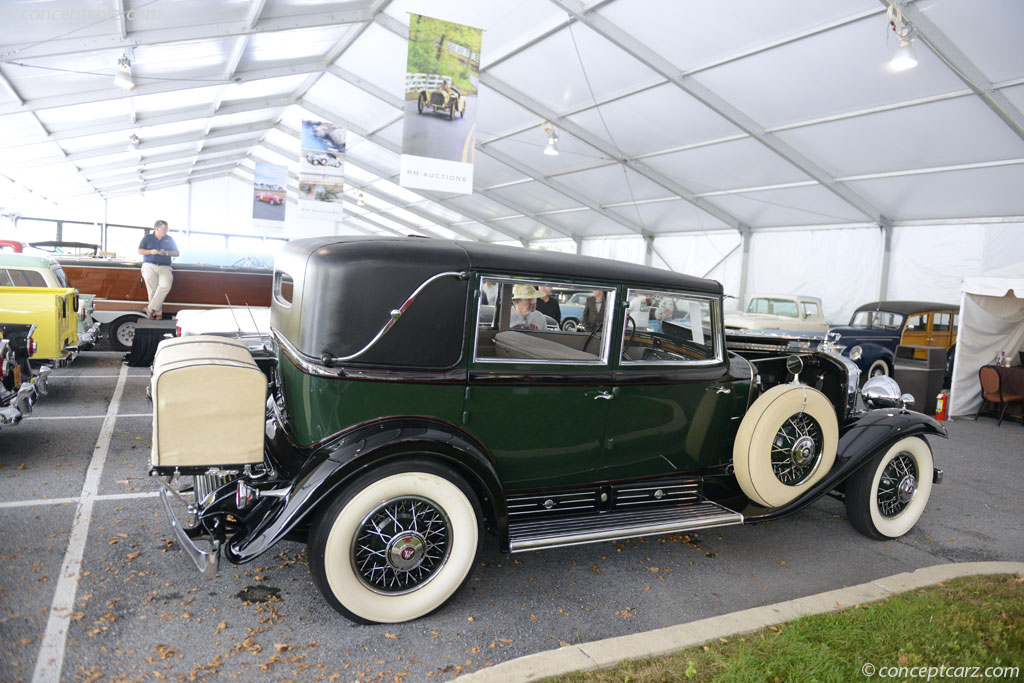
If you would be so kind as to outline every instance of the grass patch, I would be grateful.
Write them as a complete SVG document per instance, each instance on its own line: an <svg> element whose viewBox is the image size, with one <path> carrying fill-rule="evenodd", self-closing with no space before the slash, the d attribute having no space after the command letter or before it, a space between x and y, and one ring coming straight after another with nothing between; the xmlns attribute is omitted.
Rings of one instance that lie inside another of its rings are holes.
<svg viewBox="0 0 1024 683"><path fill-rule="evenodd" d="M806 680L825 681L867 680L861 669L867 662L877 667L980 667L979 676L990 666L1020 666L1017 677L1024 681L1024 578L1004 575L963 577L838 612L812 616L757 631L711 642L668 656L626 661L614 668L544 679L548 681L754 681L761 682ZM888 678L911 681L906 672ZM964 680L956 676L940 679L936 673L932 680Z"/></svg>

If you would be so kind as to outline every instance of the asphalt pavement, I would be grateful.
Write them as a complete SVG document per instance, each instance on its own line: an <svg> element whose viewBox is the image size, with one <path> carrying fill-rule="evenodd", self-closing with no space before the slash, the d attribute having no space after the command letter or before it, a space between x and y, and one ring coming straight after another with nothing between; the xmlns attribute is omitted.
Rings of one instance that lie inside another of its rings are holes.
<svg viewBox="0 0 1024 683"><path fill-rule="evenodd" d="M278 204L272 204L259 200L254 197L253 204L253 219L259 219L281 221L285 221L285 214L286 204L282 202Z"/></svg>
<svg viewBox="0 0 1024 683"><path fill-rule="evenodd" d="M947 473L915 530L899 541L875 542L851 529L840 502L828 498L781 522L614 542L504 556L489 538L469 581L451 603L433 615L405 624L357 627L329 609L311 582L303 545L286 542L248 567L223 564L217 578L203 579L173 540L156 496L157 484L147 477L152 414L145 393L149 369L123 367L116 352L84 352L70 368L53 371L50 393L21 425L0 429L0 535L0 680L78 680L94 677L152 680L365 680L442 681L517 657L574 644L643 632L824 592L946 562L1024 560L1024 528L1019 501L1024 499L1024 431L1019 424L959 419L949 424L950 440L930 439L937 464Z"/></svg>
<svg viewBox="0 0 1024 683"><path fill-rule="evenodd" d="M407 101L404 108L405 113L403 139L403 152L412 155L469 163L473 162L475 132L477 117L476 109L478 97L467 97L464 118L456 112L454 120L449 120L447 112L437 112L426 107L422 114L418 113L417 100Z"/></svg>

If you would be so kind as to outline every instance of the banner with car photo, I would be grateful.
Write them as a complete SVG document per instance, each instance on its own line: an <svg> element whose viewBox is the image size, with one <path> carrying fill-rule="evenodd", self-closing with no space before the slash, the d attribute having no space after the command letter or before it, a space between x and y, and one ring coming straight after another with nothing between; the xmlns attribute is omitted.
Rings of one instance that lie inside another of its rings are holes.
<svg viewBox="0 0 1024 683"><path fill-rule="evenodd" d="M253 216L253 225L262 235L284 235L285 229L286 190L288 178L287 166L258 162L255 164L254 181Z"/></svg>
<svg viewBox="0 0 1024 683"><path fill-rule="evenodd" d="M346 129L326 121L302 120L298 186L299 192L298 197L299 215L304 218L339 221L344 219L343 194L344 164L346 148Z"/></svg>
<svg viewBox="0 0 1024 683"><path fill-rule="evenodd" d="M405 187L466 194L472 193L482 30L417 14L410 14L400 185Z"/></svg>

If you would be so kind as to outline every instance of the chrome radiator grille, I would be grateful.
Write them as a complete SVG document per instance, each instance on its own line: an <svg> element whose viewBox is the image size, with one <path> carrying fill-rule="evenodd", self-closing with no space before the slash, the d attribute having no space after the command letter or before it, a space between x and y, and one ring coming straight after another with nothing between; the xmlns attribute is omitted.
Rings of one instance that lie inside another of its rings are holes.
<svg viewBox="0 0 1024 683"><path fill-rule="evenodd" d="M209 494L237 478L238 474L221 474L199 475L194 476L194 485L195 501L198 507Z"/></svg>

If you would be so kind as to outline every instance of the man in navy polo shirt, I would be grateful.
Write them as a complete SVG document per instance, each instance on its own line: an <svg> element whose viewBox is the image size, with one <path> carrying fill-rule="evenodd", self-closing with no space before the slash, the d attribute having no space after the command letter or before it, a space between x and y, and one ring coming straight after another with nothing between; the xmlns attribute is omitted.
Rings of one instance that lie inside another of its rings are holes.
<svg viewBox="0 0 1024 683"><path fill-rule="evenodd" d="M167 221L159 220L155 223L153 233L145 235L139 245L138 253L144 256L141 273L147 289L149 301L146 310L147 316L152 319L162 319L162 305L171 288L173 279L171 264L171 258L180 255L176 243L168 234L169 229Z"/></svg>

